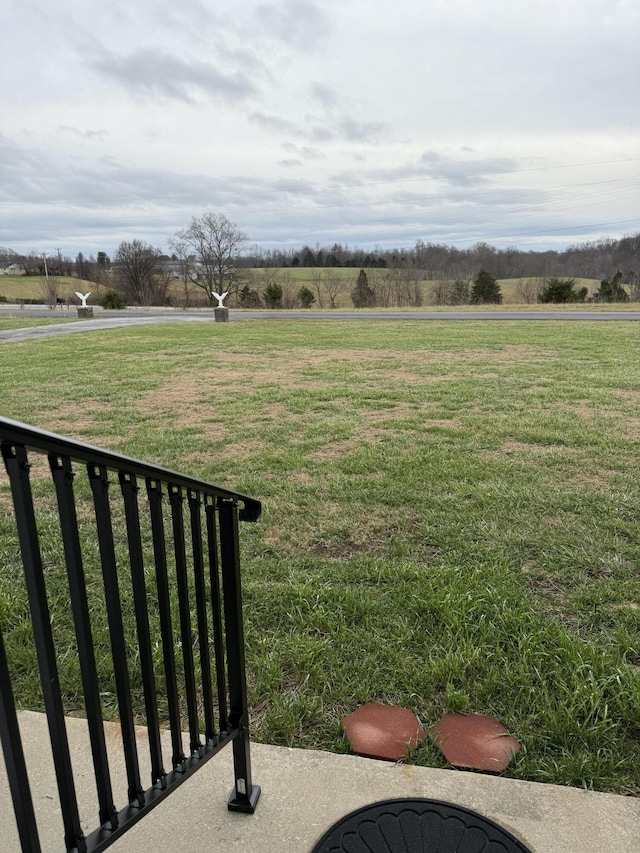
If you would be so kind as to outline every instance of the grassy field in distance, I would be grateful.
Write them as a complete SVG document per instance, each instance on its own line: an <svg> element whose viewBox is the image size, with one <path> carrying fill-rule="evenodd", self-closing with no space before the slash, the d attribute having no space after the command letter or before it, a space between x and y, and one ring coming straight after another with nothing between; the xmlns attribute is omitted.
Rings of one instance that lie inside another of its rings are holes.
<svg viewBox="0 0 640 853"><path fill-rule="evenodd" d="M3 345L0 387L5 415L237 489L264 501L263 520L241 528L248 676L253 737L271 743L345 751L340 719L364 701L389 702L413 709L426 728L447 710L493 713L524 746L506 775L624 793L640 794L640 535L636 516L640 498L640 383L636 366L640 327L634 323L545 322L349 323L298 322L162 325ZM6 513L0 513L0 619L22 707L41 707L15 532ZM47 575L67 711L80 714L78 669L64 572L54 558L60 549L54 516L45 518ZM94 617L105 714L116 715L102 615ZM88 543L85 571L100 589L89 521L83 517L83 541ZM444 767L439 752L427 741L409 760ZM36 469L34 489L40 507L47 497L47 485ZM4 469L0 474L0 509L9 500ZM132 682L143 714L140 677Z"/></svg>
<svg viewBox="0 0 640 853"><path fill-rule="evenodd" d="M42 298L42 286L40 277L9 275L0 277L0 297L6 297L9 302L22 298ZM315 293L313 277L314 268L286 268L279 271L277 279L294 296L301 287L307 286ZM103 285L68 277L59 277L60 298L70 298L76 303L75 291L92 292L89 303L94 304L107 287ZM342 309L354 308L350 294L357 280L359 268L337 268L332 271L342 280L342 288L336 300L336 307ZM500 280L504 306L526 305L518 291L518 279ZM265 271L261 269L249 269L241 271L251 287L261 294L266 284ZM436 282L424 280L421 286L423 297L423 307L435 307L434 288ZM194 306L207 304L204 290L192 283L189 287L189 301ZM171 286L170 291L176 305L183 305L185 301L184 285L176 279ZM598 310L630 310L638 306L634 303L618 303L610 305L597 305ZM577 278L576 287L587 286L590 294L598 289L600 282L596 280ZM543 284L544 278L529 278L526 282ZM536 308L536 303L528 303L528 308ZM310 310L318 310L317 301ZM574 305L550 307L565 307L570 310ZM325 308L330 302L325 296ZM373 277L376 271L369 271Z"/></svg>

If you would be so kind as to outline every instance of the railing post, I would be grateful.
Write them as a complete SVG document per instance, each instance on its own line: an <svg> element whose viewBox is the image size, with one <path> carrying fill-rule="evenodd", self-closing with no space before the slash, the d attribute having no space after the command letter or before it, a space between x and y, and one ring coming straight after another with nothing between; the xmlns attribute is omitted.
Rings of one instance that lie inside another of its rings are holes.
<svg viewBox="0 0 640 853"><path fill-rule="evenodd" d="M233 742L235 786L228 800L228 809L235 811L254 813L260 794L260 787L252 784L251 771L245 660L238 530L238 504L232 500L218 499L220 531L221 567L222 573L229 690L229 721L231 728L238 728L239 732Z"/></svg>
<svg viewBox="0 0 640 853"><path fill-rule="evenodd" d="M217 692L218 696L219 730L225 734L228 728L227 699L224 647L221 604L220 599L220 587L218 551L218 539L216 527L216 505L214 497L208 497L205 503L208 557L209 561L209 574L211 597Z"/></svg>

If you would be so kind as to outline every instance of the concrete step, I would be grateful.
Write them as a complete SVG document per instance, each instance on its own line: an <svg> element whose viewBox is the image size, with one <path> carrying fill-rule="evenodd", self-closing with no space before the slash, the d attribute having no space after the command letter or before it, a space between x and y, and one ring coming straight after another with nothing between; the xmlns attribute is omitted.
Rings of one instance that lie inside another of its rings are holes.
<svg viewBox="0 0 640 853"><path fill-rule="evenodd" d="M197 853L223 850L227 853L309 853L317 839L336 821L356 808L387 798L424 797L448 801L472 809L504 826L536 853L638 853L640 849L640 799L451 770L422 768L324 752L252 744L253 779L262 787L262 796L254 816L227 812L226 801L233 784L231 747L223 750L112 846L114 853L155 853L164 849ZM20 724L31 780L43 851L63 851L62 830L45 717L33 712L20 712ZM88 833L97 825L97 807L86 721L69 717L67 723L83 826ZM0 766L0 852L19 851L4 764ZM124 802L126 788L118 724L105 725L117 805ZM139 731L141 755L145 752L145 730Z"/></svg>

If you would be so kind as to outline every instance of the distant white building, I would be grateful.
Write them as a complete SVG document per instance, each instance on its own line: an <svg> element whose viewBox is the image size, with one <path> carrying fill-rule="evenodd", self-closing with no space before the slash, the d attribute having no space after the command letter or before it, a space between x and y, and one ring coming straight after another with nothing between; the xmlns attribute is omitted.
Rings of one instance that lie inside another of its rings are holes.
<svg viewBox="0 0 640 853"><path fill-rule="evenodd" d="M4 265L0 264L0 275L24 275L25 273L24 269L18 264L14 263Z"/></svg>

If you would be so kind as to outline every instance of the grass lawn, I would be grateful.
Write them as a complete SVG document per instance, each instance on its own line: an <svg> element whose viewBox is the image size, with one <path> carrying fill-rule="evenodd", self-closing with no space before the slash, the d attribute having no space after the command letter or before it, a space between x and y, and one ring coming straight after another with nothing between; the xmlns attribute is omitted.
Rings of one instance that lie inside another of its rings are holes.
<svg viewBox="0 0 640 853"><path fill-rule="evenodd" d="M365 701L393 702L413 709L426 727L448 709L493 713L524 745L507 776L640 794L640 528L638 323L534 322L304 322L140 326L3 346L0 391L5 415L200 476L262 499L263 521L242 527L247 655L253 737L273 743L345 751L341 718ZM22 705L40 707L37 675L25 647L29 627L17 558L16 534L6 516L0 515L0 618ZM77 655L62 652L61 675L70 711L77 704ZM47 579L58 603L53 625L64 621L68 596L52 559ZM446 766L429 742L411 756L415 763ZM8 502L4 470L0 474L0 508Z"/></svg>
<svg viewBox="0 0 640 853"><path fill-rule="evenodd" d="M0 280L0 296L6 297L9 303L22 298L43 299L44 277L38 276L10 275L1 275ZM87 292L87 290L96 290L96 285L81 279L67 276L52 277L58 286L59 296L63 298L70 297L75 298L75 291Z"/></svg>

